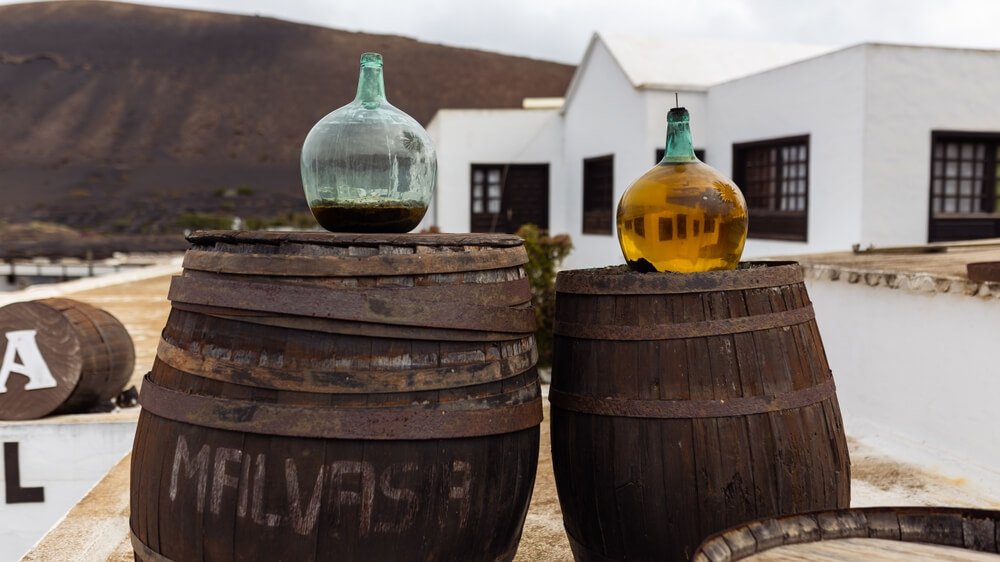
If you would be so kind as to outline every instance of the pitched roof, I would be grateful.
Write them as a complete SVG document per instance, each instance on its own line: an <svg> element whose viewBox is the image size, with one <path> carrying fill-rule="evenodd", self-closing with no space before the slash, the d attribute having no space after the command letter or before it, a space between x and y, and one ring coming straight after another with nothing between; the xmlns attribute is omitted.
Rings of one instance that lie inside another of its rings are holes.
<svg viewBox="0 0 1000 562"><path fill-rule="evenodd" d="M788 43L773 43L708 39L688 39L664 37L639 37L629 34L595 33L609 50L634 87L648 89L672 89L703 90L715 84L820 55L837 49L831 46Z"/></svg>
<svg viewBox="0 0 1000 562"><path fill-rule="evenodd" d="M569 106L594 49L599 42L606 47L634 88L641 89L703 91L712 85L831 52L839 47L788 43L743 42L727 40L688 39L655 37L643 37L627 34L595 32L591 39L582 60L575 72L566 93L563 112Z"/></svg>

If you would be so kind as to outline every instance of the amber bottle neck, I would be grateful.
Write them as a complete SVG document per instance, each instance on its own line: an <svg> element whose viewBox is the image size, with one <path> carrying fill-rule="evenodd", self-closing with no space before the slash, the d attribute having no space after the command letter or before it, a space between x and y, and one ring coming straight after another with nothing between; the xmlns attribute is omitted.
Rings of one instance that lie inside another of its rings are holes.
<svg viewBox="0 0 1000 562"><path fill-rule="evenodd" d="M667 118L667 133L665 151L662 163L670 163L689 162L698 160L694 152L692 137L689 124L689 114L685 108L674 108L669 111Z"/></svg>

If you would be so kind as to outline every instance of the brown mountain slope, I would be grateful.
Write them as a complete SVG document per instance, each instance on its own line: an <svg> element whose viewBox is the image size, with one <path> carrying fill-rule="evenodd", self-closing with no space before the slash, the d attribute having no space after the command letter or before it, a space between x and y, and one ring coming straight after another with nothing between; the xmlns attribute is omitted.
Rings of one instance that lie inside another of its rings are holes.
<svg viewBox="0 0 1000 562"><path fill-rule="evenodd" d="M401 37L347 32L268 19L105 2L77 1L0 6L0 219L37 218L85 228L123 232L168 231L176 228L178 215L197 211L257 217L306 210L299 181L298 156L303 138L316 120L354 98L359 54L365 51L381 51L385 59L387 98L425 125L441 107L519 107L523 97L563 95L574 68L567 65L425 43Z"/></svg>

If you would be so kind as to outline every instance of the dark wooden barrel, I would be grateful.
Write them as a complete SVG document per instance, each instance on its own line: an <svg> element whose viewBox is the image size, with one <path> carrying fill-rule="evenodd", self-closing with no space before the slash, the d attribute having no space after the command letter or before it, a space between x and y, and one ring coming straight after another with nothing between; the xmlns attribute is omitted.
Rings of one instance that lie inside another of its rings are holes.
<svg viewBox="0 0 1000 562"><path fill-rule="evenodd" d="M36 419L52 414L75 413L85 411L118 395L131 377L135 361L133 342L124 326L108 312L81 302L63 298L53 298L11 304L0 308L0 407L0 420L23 420Z"/></svg>
<svg viewBox="0 0 1000 562"><path fill-rule="evenodd" d="M849 506L849 457L832 379L799 265L792 263L744 264L740 270L692 274L634 273L622 267L561 272L557 280L553 378L550 394L553 466L566 529L577 561L688 561L702 538L736 524L759 517Z"/></svg>
<svg viewBox="0 0 1000 562"><path fill-rule="evenodd" d="M516 552L534 481L542 415L529 287L523 267L527 258L520 239L509 235L356 235L317 233L228 233L195 233L180 275L169 288L172 308L152 371L141 387L141 413L132 457L131 524L136 555L144 561L230 560L511 560Z"/></svg>
<svg viewBox="0 0 1000 562"><path fill-rule="evenodd" d="M693 562L734 562L740 560L774 561L779 560L807 560L848 562L936 560L959 561L999 560L1000 550L1000 511L936 507L877 507L811 513L758 520L741 525L707 538L694 555Z"/></svg>

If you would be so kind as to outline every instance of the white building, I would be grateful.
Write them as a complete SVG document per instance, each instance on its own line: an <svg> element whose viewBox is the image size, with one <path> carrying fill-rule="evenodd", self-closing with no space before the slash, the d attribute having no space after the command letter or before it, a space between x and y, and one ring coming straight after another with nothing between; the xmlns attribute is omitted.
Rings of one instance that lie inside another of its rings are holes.
<svg viewBox="0 0 1000 562"><path fill-rule="evenodd" d="M535 222L555 233L570 233L576 248L564 266L576 268L623 262L614 233L614 207L628 185L656 162L665 139L665 114L674 104L674 92L691 112L694 140L707 163L735 179L750 202L751 235L744 257L846 249L855 244L884 246L942 240L1000 236L998 153L1000 134L1000 51L866 44L835 50L815 46L674 42L595 34L569 87L561 109L486 110L441 110L427 127L438 148L439 172L436 201L424 224L450 231L513 231L524 222Z"/></svg>

